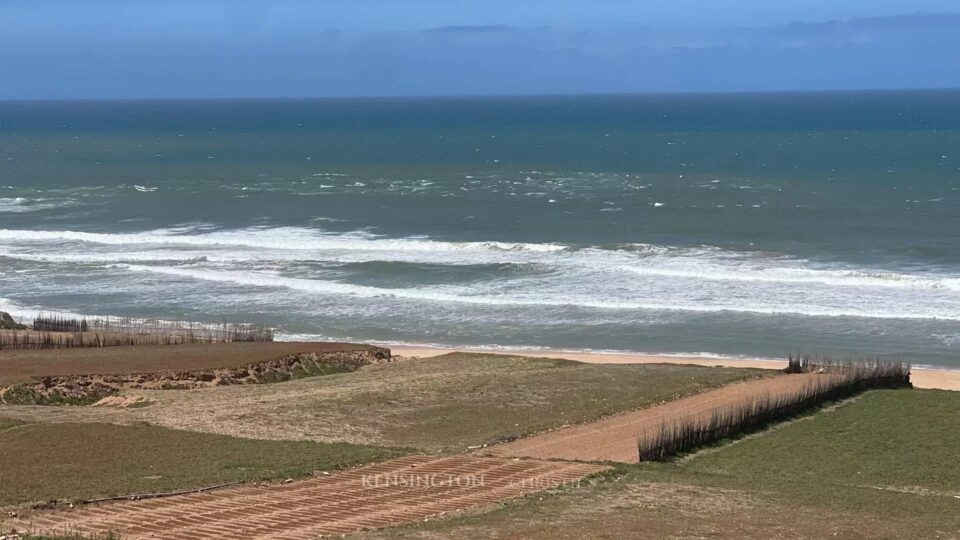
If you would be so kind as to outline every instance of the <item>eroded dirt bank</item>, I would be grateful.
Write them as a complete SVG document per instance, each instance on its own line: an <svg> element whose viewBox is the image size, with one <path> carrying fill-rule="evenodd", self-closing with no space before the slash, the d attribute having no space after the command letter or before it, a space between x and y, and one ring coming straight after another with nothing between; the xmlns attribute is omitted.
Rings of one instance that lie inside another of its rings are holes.
<svg viewBox="0 0 960 540"><path fill-rule="evenodd" d="M48 375L0 388L0 402L12 404L91 404L124 390L183 390L226 385L271 383L312 376L354 371L365 365L382 363L391 361L390 351L386 348L359 346L352 350L291 352L274 358L231 367L213 367L192 369L121 373L98 373L75 375Z"/></svg>

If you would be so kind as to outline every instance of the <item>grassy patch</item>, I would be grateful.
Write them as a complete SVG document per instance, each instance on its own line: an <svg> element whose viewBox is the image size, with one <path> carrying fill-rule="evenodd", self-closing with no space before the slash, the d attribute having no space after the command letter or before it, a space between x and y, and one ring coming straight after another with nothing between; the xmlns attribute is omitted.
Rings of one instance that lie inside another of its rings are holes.
<svg viewBox="0 0 960 540"><path fill-rule="evenodd" d="M442 357L392 365L372 366L352 375L315 381L316 385L342 385L348 380L355 384L351 390L313 396L299 394L296 408L304 416L332 415L331 422L369 428L390 444L433 451L462 451L468 446L533 433L567 424L579 423L695 393L753 376L765 376L759 371L676 365L599 365L560 360L458 353Z"/></svg>
<svg viewBox="0 0 960 540"><path fill-rule="evenodd" d="M359 371L306 378L270 385L222 385L199 390L177 391L125 391L124 396L152 401L152 406L138 409L96 408L18 408L17 417L29 421L136 423L142 421L167 427L259 439L294 439L414 448L431 452L463 452L467 447L587 421L689 395L748 378L771 376L771 371L663 364L617 365L586 364L569 361L508 356L458 353L436 358L364 366Z"/></svg>
<svg viewBox="0 0 960 540"><path fill-rule="evenodd" d="M174 430L153 426L122 426L92 423L88 424L30 424L0 432L0 506L60 500L82 500L102 497L181 490L238 481L300 477L316 471L331 470L394 457L405 453L401 450L346 444L254 440Z"/></svg>
<svg viewBox="0 0 960 540"><path fill-rule="evenodd" d="M321 360L314 360L304 357L301 367L292 371L292 377L296 379L309 377L320 376L357 371L361 367L358 365L332 362Z"/></svg>
<svg viewBox="0 0 960 540"><path fill-rule="evenodd" d="M491 512L369 533L376 538L530 538L583 537L600 538L645 537L825 538L956 538L960 531L960 393L940 391L873 390L854 401L682 461L619 466L604 479L594 483L512 501Z"/></svg>
<svg viewBox="0 0 960 540"><path fill-rule="evenodd" d="M276 383L311 377L353 372L358 370L361 366L356 364L342 363L330 361L323 359L316 360L304 357L299 367L293 369L288 372L276 371L272 371L256 374L255 378L258 384L265 384Z"/></svg>
<svg viewBox="0 0 960 540"><path fill-rule="evenodd" d="M869 392L857 401L778 430L690 460L684 468L692 474L719 479L728 484L775 487L778 498L785 500L802 500L811 504L869 508L880 494L914 492L926 494L907 498L935 505L937 501L947 501L960 517L960 450L960 393L935 390L916 391L899 390Z"/></svg>

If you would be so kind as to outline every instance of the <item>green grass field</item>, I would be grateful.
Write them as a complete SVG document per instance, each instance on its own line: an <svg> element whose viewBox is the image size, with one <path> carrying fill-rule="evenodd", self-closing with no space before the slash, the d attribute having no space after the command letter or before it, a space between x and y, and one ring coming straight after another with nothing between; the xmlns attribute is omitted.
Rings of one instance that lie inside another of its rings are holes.
<svg viewBox="0 0 960 540"><path fill-rule="evenodd" d="M960 393L934 390L871 391L856 402L731 446L690 460L684 467L691 473L733 481L749 478L751 483L775 486L784 499L819 504L869 507L859 503L853 492L864 492L863 501L872 501L876 493L917 491L928 505L942 499L947 500L960 512L960 490ZM842 495L831 500L829 496L834 488L842 490Z"/></svg>
<svg viewBox="0 0 960 540"><path fill-rule="evenodd" d="M403 450L344 444L254 440L174 430L152 426L122 426L103 424L22 424L14 427L9 421L0 420L0 507L58 500L82 500L102 497L181 490L238 481L300 477L319 471L326 471L394 457L404 454Z"/></svg>
<svg viewBox="0 0 960 540"><path fill-rule="evenodd" d="M520 538L727 537L750 538L960 538L960 393L929 390L885 390L869 392L857 399L737 441L710 448L676 462L621 466L604 478L583 485L511 502L496 511L367 534L379 538Z"/></svg>
<svg viewBox="0 0 960 540"><path fill-rule="evenodd" d="M752 377L771 376L771 371L661 364L637 365L605 365L512 356L456 353L437 358L367 366L357 372L325 375L272 385L230 385L191 391L127 391L127 396L140 396L153 404L147 407L128 409L101 407L16 407L6 409L27 421L136 423L143 422L173 428L260 439L293 439L413 448L429 452L461 452L472 446L598 418L686 396Z"/></svg>
<svg viewBox="0 0 960 540"><path fill-rule="evenodd" d="M491 442L503 437L526 435L567 424L588 422L609 415L640 408L718 387L747 377L770 375L763 371L676 365L599 365L559 360L457 353L436 361L423 361L403 366L408 383L384 388L375 395L357 393L336 405L361 410L366 408L377 409L392 421L381 428L384 439L396 445L418 447L426 450L463 451L467 446ZM333 404L315 402L304 406L311 408L326 408Z"/></svg>
<svg viewBox="0 0 960 540"><path fill-rule="evenodd" d="M433 451L463 451L470 445L592 419L702 391L745 378L768 375L763 371L672 365L592 365L566 361L491 355L455 354L443 358L370 366L356 372L330 375L277 384L217 387L194 391L139 391L155 403L143 408L0 406L0 506L179 490L250 479L283 479L396 456L405 448Z"/></svg>
<svg viewBox="0 0 960 540"><path fill-rule="evenodd" d="M141 409L10 407L20 420L0 419L0 506L59 499L78 499L189 488L247 479L279 479L394 457L406 449L462 451L467 445L578 422L671 399L763 373L720 368L656 365L593 365L505 356L456 354L440 359L371 366L359 371L279 384L151 393L157 404ZM582 484L505 503L496 509L472 510L468 515L367 533L375 538L621 538L625 537L854 538L960 538L960 393L930 390L878 390L734 441L727 441L671 462L622 465ZM137 424L144 420L175 420L190 419L193 428L240 426L266 436L295 428L320 440L352 435L365 444L256 440ZM97 418L126 421L126 426L98 423ZM84 421L61 423L72 417Z"/></svg>

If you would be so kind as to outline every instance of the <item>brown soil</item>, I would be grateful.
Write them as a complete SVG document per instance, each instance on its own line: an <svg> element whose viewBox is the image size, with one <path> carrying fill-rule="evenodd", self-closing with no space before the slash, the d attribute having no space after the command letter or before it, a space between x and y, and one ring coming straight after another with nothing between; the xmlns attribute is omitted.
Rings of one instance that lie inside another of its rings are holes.
<svg viewBox="0 0 960 540"><path fill-rule="evenodd" d="M207 369L230 368L275 359L292 354L367 351L387 351L374 346L339 343L272 342L234 343L133 346L94 348L0 351L0 386L7 386L40 378L70 375L106 375L166 372L183 372Z"/></svg>
<svg viewBox="0 0 960 540"><path fill-rule="evenodd" d="M543 459L562 459L582 461L607 461L629 463L638 462L638 439L655 433L664 421L670 422L707 415L716 408L734 404L750 398L767 395L791 394L815 377L826 377L831 375L801 374L766 378L733 384L711 391L658 405L650 408L615 416L595 422L568 427L481 450L484 455L504 457L525 457Z"/></svg>
<svg viewBox="0 0 960 540"><path fill-rule="evenodd" d="M15 529L47 534L66 531L89 534L115 532L125 539L155 538L178 539L259 539L263 538L304 539L330 534L342 534L425 519L577 482L585 476L605 470L601 465L460 456L443 458L412 456L335 474L265 486L248 486L163 498L85 506L72 510L40 512L6 524Z"/></svg>
<svg viewBox="0 0 960 540"><path fill-rule="evenodd" d="M128 396L112 395L101 399L91 405L93 406L100 407L113 407L123 409L134 407L149 406L152 402L141 397L137 396Z"/></svg>
<svg viewBox="0 0 960 540"><path fill-rule="evenodd" d="M164 347L125 347L129 353L141 353L147 348L150 364L147 371L138 372L133 370L134 366L124 365L129 371L108 374L56 375L35 376L31 382L21 382L4 388L0 385L0 403L35 404L91 404L123 390L176 390L205 388L223 385L254 384L284 381L302 377L358 370L361 366L391 361L389 350L364 346L349 346L338 344L297 344L297 352L288 352L278 357L278 353L287 347L275 347L269 353L261 348L260 360L227 367L202 367L220 363L228 350L237 350L230 344L210 344L202 346L188 345ZM116 352L124 352L121 348L98 349L101 354L97 358L109 360L99 364L100 369L110 369L109 359L117 358ZM38 361L32 368L22 369L20 373L48 369L53 362ZM246 347L245 354L238 354L230 360L230 364L256 357ZM157 369L161 367L183 364L186 359L193 367L184 370ZM195 352L191 355L184 355L184 349Z"/></svg>

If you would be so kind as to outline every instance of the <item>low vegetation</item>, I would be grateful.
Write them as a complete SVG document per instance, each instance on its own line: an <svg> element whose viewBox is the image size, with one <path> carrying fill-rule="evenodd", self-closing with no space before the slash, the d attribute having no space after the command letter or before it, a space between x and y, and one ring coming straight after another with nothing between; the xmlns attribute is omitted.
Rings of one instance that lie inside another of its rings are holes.
<svg viewBox="0 0 960 540"><path fill-rule="evenodd" d="M417 448L429 452L462 452L473 446L508 440L569 424L584 422L701 392L747 378L772 376L772 371L661 364L585 364L571 361L498 355L456 353L436 358L369 365L355 372L308 378L275 385L225 385L190 391L126 390L123 396L132 399L143 398L153 404L139 409L95 408L21 408L16 411L22 419L67 422L89 421L131 424L140 420L172 428L262 439L296 439ZM231 346L269 344L227 344Z"/></svg>
<svg viewBox="0 0 960 540"><path fill-rule="evenodd" d="M362 534L360 538L459 538L463 539L516 538L544 539L565 538L683 537L794 538L960 538L960 420L960 392L900 389L871 391L827 410L673 462L650 462L619 466L607 475L582 484L505 503L492 511Z"/></svg>
<svg viewBox="0 0 960 540"><path fill-rule="evenodd" d="M249 480L283 480L396 457L408 453L404 450L341 443L329 444L300 441L262 441L174 430L148 425L121 426L106 424L32 424L0 419L0 503L0 507L58 501L77 501L105 497L175 491Z"/></svg>
<svg viewBox="0 0 960 540"><path fill-rule="evenodd" d="M368 394L356 394L349 399L360 410L366 407L392 421L380 427L380 433L394 444L418 447L427 450L462 450L468 446L509 440L565 425L587 422L624 411L633 410L705 391L748 378L769 376L764 370L744 370L684 365L650 364L645 365L587 364L572 361L491 355L456 353L439 358L394 366L380 366L380 371L395 370L399 380L393 388L386 388L374 399ZM328 406L326 401L303 404L313 410ZM371 370L365 376L372 382L377 375Z"/></svg>
<svg viewBox="0 0 960 540"><path fill-rule="evenodd" d="M640 461L669 459L679 453L752 430L778 420L788 418L825 403L857 394L870 389L910 386L910 365L894 362L870 361L839 361L823 359L814 363L808 356L796 359L791 356L788 371L795 373L814 371L822 372L791 393L762 396L745 400L727 407L719 407L704 417L689 417L679 421L664 422L652 436L638 439L638 452Z"/></svg>
<svg viewBox="0 0 960 540"><path fill-rule="evenodd" d="M670 365L594 365L560 360L459 353L439 358L366 366L358 371L265 386L218 386L199 391L141 392L157 399L150 407L136 409L1 407L0 429L0 506L188 489L254 479L281 479L390 458L413 451L462 452L468 448L672 400L747 378L771 376L769 371ZM794 415L792 421L670 461L616 465L611 471L581 483L460 516L362 534L376 538L483 538L632 537L639 531L650 537L798 537L941 538L960 537L960 414L960 392L872 388L908 384L909 366L873 363L835 364L800 362L801 371L818 383L785 401L762 400L714 415L702 431L714 434L678 451L686 451L724 436L721 429L763 428L775 416ZM807 407L852 395L857 395L815 415L795 416ZM273 439L310 439L318 442L243 439L228 435Z"/></svg>

